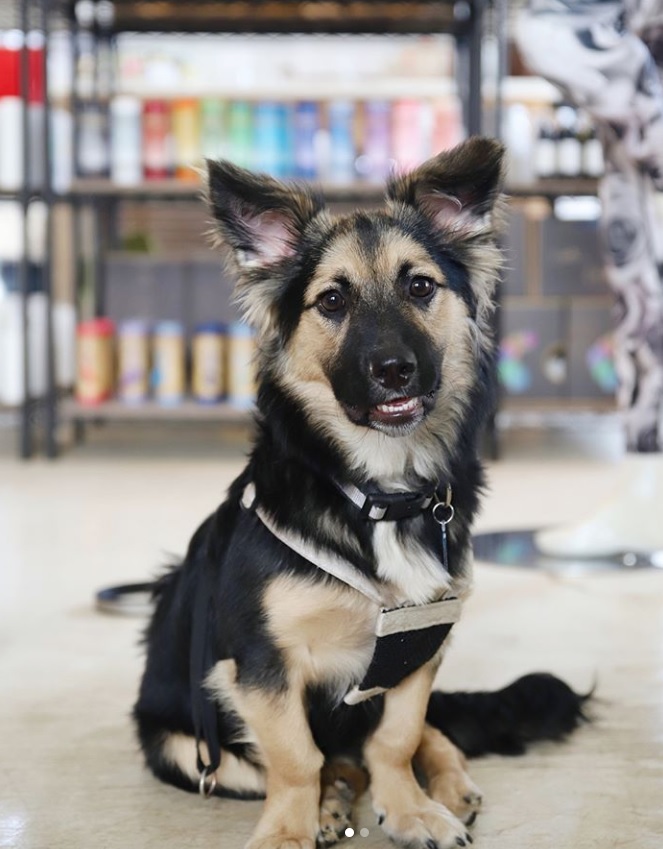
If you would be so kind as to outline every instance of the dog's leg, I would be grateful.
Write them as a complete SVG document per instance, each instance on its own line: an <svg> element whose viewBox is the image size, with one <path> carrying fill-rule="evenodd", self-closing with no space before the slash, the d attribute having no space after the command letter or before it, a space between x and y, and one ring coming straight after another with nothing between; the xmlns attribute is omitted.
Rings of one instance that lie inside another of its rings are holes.
<svg viewBox="0 0 663 849"><path fill-rule="evenodd" d="M235 700L241 716L245 720L257 739L266 769L266 800L262 815L246 849L314 849L319 827L320 793L320 773L324 759L314 742L307 719L302 691L291 687L284 693L269 693L255 688L247 689L238 687L235 693Z"/></svg>
<svg viewBox="0 0 663 849"><path fill-rule="evenodd" d="M460 750L438 730L426 723L414 761L426 779L428 795L434 800L443 804L456 816L469 826L474 822L482 802L482 794L466 772L466 759Z"/></svg>
<svg viewBox="0 0 663 849"><path fill-rule="evenodd" d="M384 714L379 726L365 746L364 753L371 777L373 807L384 830L396 842L414 849L455 849L472 841L464 825L444 805L429 798L416 781L412 762L422 738L426 709L437 664L432 662L411 675L396 687L385 694Z"/></svg>
<svg viewBox="0 0 663 849"><path fill-rule="evenodd" d="M368 774L361 766L351 761L339 759L324 764L321 777L320 828L318 839L318 846L329 846L344 838L347 827L352 827L354 806L368 786Z"/></svg>

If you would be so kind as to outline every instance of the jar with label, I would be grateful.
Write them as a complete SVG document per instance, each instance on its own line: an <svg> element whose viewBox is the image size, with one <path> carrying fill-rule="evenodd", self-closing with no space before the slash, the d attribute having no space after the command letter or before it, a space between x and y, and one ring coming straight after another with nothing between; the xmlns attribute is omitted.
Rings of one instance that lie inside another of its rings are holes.
<svg viewBox="0 0 663 849"><path fill-rule="evenodd" d="M230 325L227 339L228 393L228 399L231 404L240 408L247 408L253 405L256 392L255 367L254 360L256 347L255 334L252 328L248 324L241 322L235 322Z"/></svg>
<svg viewBox="0 0 663 849"><path fill-rule="evenodd" d="M106 318L98 318L80 323L77 330L77 362L76 397L80 403L92 405L100 404L112 397L114 386L114 323Z"/></svg>
<svg viewBox="0 0 663 849"><path fill-rule="evenodd" d="M165 321L157 324L154 329L153 342L153 359L152 382L155 398L157 402L166 406L179 404L183 400L185 384L185 348L183 328L179 322L173 321Z"/></svg>
<svg viewBox="0 0 663 849"><path fill-rule="evenodd" d="M225 389L225 333L226 329L222 324L210 322L198 325L195 330L192 346L192 390L194 398L201 403L217 403L222 399Z"/></svg>
<svg viewBox="0 0 663 849"><path fill-rule="evenodd" d="M118 394L121 400L128 403L140 403L147 400L149 392L149 328L146 322L137 320L123 322L120 326L118 332Z"/></svg>

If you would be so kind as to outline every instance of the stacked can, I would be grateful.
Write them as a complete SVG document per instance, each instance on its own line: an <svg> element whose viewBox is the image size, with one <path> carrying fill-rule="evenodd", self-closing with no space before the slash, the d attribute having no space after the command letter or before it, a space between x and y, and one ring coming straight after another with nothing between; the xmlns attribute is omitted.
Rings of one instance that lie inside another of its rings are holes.
<svg viewBox="0 0 663 849"><path fill-rule="evenodd" d="M247 408L253 405L256 389L254 360L255 352L255 333L250 326L242 322L235 322L230 325L227 340L228 399L231 404L239 408Z"/></svg>
<svg viewBox="0 0 663 849"><path fill-rule="evenodd" d="M192 346L192 391L196 400L202 403L216 403L223 398L225 387L225 326L219 323L210 322L198 325L195 329Z"/></svg>
<svg viewBox="0 0 663 849"><path fill-rule="evenodd" d="M121 400L128 403L141 403L147 400L149 393L149 367L150 363L149 348L149 328L146 322L139 320L125 321L120 325L118 333L118 395Z"/></svg>
<svg viewBox="0 0 663 849"><path fill-rule="evenodd" d="M155 398L158 403L167 406L179 404L183 399L185 388L185 346L183 328L179 322L173 321L165 321L159 323L155 326L153 340L153 360L152 381Z"/></svg>
<svg viewBox="0 0 663 849"><path fill-rule="evenodd" d="M77 334L77 366L76 395L81 404L101 404L112 396L114 388L114 323L104 317L79 323Z"/></svg>

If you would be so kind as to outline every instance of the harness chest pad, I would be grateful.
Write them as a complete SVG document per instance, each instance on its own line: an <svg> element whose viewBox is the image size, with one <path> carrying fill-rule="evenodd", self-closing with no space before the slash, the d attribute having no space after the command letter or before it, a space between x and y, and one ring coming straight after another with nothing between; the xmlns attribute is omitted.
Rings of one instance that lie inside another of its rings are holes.
<svg viewBox="0 0 663 849"><path fill-rule="evenodd" d="M442 646L454 623L459 618L461 602L457 599L452 598L430 604L382 611L377 621L375 650L363 680L344 697L345 704L353 705L393 688L432 659Z"/></svg>

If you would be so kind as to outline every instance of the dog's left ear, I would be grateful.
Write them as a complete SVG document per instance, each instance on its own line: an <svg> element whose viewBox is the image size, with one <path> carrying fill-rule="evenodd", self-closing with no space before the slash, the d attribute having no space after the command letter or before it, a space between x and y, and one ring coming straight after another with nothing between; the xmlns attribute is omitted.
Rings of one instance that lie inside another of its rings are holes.
<svg viewBox="0 0 663 849"><path fill-rule="evenodd" d="M221 242L230 248L240 271L245 268L268 268L294 255L304 229L324 206L322 200L306 189L287 185L264 174L256 174L225 161L207 160L208 176L208 200L214 216Z"/></svg>
<svg viewBox="0 0 663 849"><path fill-rule="evenodd" d="M404 204L420 211L428 218L436 229L452 237L468 238L481 235L492 235L494 228L494 208L500 194L503 177L504 146L496 140L483 137L473 137L449 151L439 154L411 172L393 179L387 184L387 197L391 205Z"/></svg>

